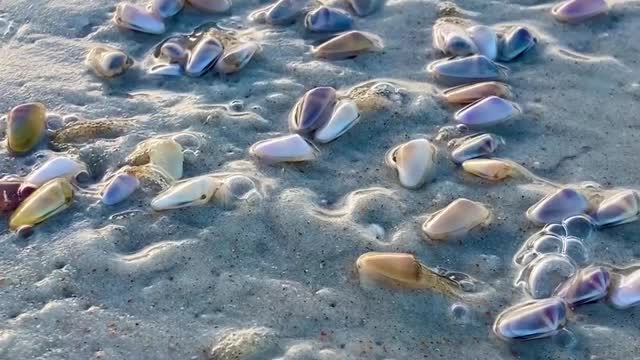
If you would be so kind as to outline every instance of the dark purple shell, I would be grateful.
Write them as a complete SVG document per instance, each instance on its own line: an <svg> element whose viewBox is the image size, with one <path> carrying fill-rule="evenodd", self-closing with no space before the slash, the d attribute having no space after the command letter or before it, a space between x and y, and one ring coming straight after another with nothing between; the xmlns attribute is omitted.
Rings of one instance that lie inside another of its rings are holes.
<svg viewBox="0 0 640 360"><path fill-rule="evenodd" d="M608 289L610 282L610 276L609 272L606 268L598 266L592 266L584 269L579 272L576 277L568 281L557 289L555 296L561 297L570 305L578 305L595 301L604 298L607 294Z"/></svg>
<svg viewBox="0 0 640 360"><path fill-rule="evenodd" d="M331 87L318 87L308 91L298 103L291 117L290 124L291 129L295 132L303 134L308 133L323 126L330 118L336 102L336 90Z"/></svg>

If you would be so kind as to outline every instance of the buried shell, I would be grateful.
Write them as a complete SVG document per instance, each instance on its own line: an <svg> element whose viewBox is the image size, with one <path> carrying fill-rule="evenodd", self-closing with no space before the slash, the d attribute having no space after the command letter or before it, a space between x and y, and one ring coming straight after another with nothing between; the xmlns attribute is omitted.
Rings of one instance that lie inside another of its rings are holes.
<svg viewBox="0 0 640 360"><path fill-rule="evenodd" d="M459 296L460 284L449 278L441 275L430 269L421 263L414 255L406 253L397 253L369 252L360 256L356 261L356 266L361 282L365 283L371 281L404 288L419 289L430 289L447 295L456 297Z"/></svg>
<svg viewBox="0 0 640 360"><path fill-rule="evenodd" d="M230 207L239 201L246 201L256 197L260 197L260 194L254 181L249 177L242 175L231 175L223 180L215 193L215 199L226 207Z"/></svg>
<svg viewBox="0 0 640 360"><path fill-rule="evenodd" d="M351 31L339 35L331 39L312 49L313 55L319 58L323 58L331 60L337 60L353 58L361 54L369 52L381 51L384 47L382 39L377 35L370 33L358 31Z"/></svg>
<svg viewBox="0 0 640 360"><path fill-rule="evenodd" d="M31 195L36 188L30 187L25 187L21 181L9 180L2 180L0 183L0 213L9 212L15 210L20 204L24 200L30 195Z"/></svg>
<svg viewBox="0 0 640 360"><path fill-rule="evenodd" d="M309 133L318 128L324 126L332 115L336 99L336 90L331 87L317 87L306 92L304 96L297 102L289 118L289 126L292 131L303 134Z"/></svg>
<svg viewBox="0 0 640 360"><path fill-rule="evenodd" d="M608 301L616 308L621 309L626 309L640 304L640 270L635 270L629 274L621 276L618 281L611 285L608 297Z"/></svg>
<svg viewBox="0 0 640 360"><path fill-rule="evenodd" d="M385 161L387 165L397 170L399 181L403 187L411 189L418 189L432 177L435 171L437 151L436 147L426 139L417 139L397 146L388 151L385 157Z"/></svg>
<svg viewBox="0 0 640 360"><path fill-rule="evenodd" d="M576 190L572 188L562 188L540 200L540 201L529 208L526 213L527 218L531 221L538 224L542 224L559 223L566 218L585 213L589 207L589 201L581 194Z"/></svg>
<svg viewBox="0 0 640 360"><path fill-rule="evenodd" d="M268 162L299 162L313 160L319 155L319 151L313 144L297 134L292 134L260 141L252 145L250 149L251 154L259 158Z"/></svg>
<svg viewBox="0 0 640 360"><path fill-rule="evenodd" d="M481 25L476 25L466 29L469 36L473 41L477 49L477 53L486 57L491 60L495 60L498 55L498 38L496 32L491 28L487 26Z"/></svg>
<svg viewBox="0 0 640 360"><path fill-rule="evenodd" d="M57 148L63 148L70 143L76 144L91 141L95 141L96 138L116 138L124 135L135 126L135 121L128 119L113 120L109 119L100 119L102 120L84 121L75 122L56 131L51 135L50 140L53 146Z"/></svg>
<svg viewBox="0 0 640 360"><path fill-rule="evenodd" d="M606 0L568 0L557 5L552 8L552 14L558 21L573 23L581 22L604 13L608 12L608 5Z"/></svg>
<svg viewBox="0 0 640 360"><path fill-rule="evenodd" d="M224 53L214 66L215 71L221 74L229 74L237 72L247 65L260 48L259 44L252 42L247 42L234 47L228 50L225 50Z"/></svg>
<svg viewBox="0 0 640 360"><path fill-rule="evenodd" d="M34 192L26 199L25 199L15 211L10 218L9 226L13 231L23 226L31 226L44 221L50 217L68 208L73 196L73 190L72 186L68 180L63 178L57 178L45 184Z"/></svg>
<svg viewBox="0 0 640 360"><path fill-rule="evenodd" d="M455 144L455 148L452 150L451 155L452 160L456 163L462 163L468 160L480 157L491 156L496 151L498 144L502 142L502 139L492 134L484 133L470 136L460 139L456 139Z"/></svg>
<svg viewBox="0 0 640 360"><path fill-rule="evenodd" d="M483 82L474 84L457 86L443 91L443 95L447 102L451 104L468 104L490 96L497 96L503 98L507 98L512 96L510 87L506 84L501 82L491 81L489 82Z"/></svg>
<svg viewBox="0 0 640 360"><path fill-rule="evenodd" d="M181 76L183 73L183 69L181 65L176 63L171 64L157 64L152 66L147 72L149 75L158 76Z"/></svg>
<svg viewBox="0 0 640 360"><path fill-rule="evenodd" d="M220 182L212 177L203 176L186 180L175 184L165 191L156 196L151 202L151 206L154 210L158 211L202 205L210 201L220 186Z"/></svg>
<svg viewBox="0 0 640 360"><path fill-rule="evenodd" d="M100 46L92 49L88 54L86 60L87 66L98 76L109 79L123 74L134 64L133 60L125 53L118 49Z"/></svg>
<svg viewBox="0 0 640 360"><path fill-rule="evenodd" d="M637 220L640 214L640 197L637 191L631 190L625 190L614 195L601 202L596 211L594 217L596 224L601 227L620 225Z"/></svg>
<svg viewBox="0 0 640 360"><path fill-rule="evenodd" d="M433 27L433 47L443 52L444 54L454 56L465 56L477 53L478 50L473 40L469 36L465 30L461 25L441 20L435 23Z"/></svg>
<svg viewBox="0 0 640 360"><path fill-rule="evenodd" d="M162 18L168 18L174 16L182 10L185 4L185 0L152 0L149 6L152 13Z"/></svg>
<svg viewBox="0 0 640 360"><path fill-rule="evenodd" d="M140 186L140 181L134 176L125 173L121 173L116 175L111 179L107 183L102 189L100 193L100 197L103 204L108 205L114 205L125 200L127 198Z"/></svg>
<svg viewBox="0 0 640 360"><path fill-rule="evenodd" d="M510 119L522 113L520 108L514 103L496 96L489 96L489 97L479 100L461 109L454 114L454 120L459 123L474 128L478 128L495 125Z"/></svg>
<svg viewBox="0 0 640 360"><path fill-rule="evenodd" d="M549 298L547 299L527 301L509 308L502 312L497 318L493 326L494 333L503 340L529 340L551 336L558 332L566 323L567 311L567 305L561 298Z"/></svg>
<svg viewBox="0 0 640 360"><path fill-rule="evenodd" d="M163 34L166 30L165 25L161 18L136 5L128 3L122 3L117 5L113 20L116 25L122 28L152 34Z"/></svg>
<svg viewBox="0 0 640 360"><path fill-rule="evenodd" d="M550 297L559 286L575 275L577 270L575 264L566 256L559 254L548 253L537 258L527 265L521 272L516 281L515 285L523 285L526 293L533 298L537 299Z"/></svg>
<svg viewBox="0 0 640 360"><path fill-rule="evenodd" d="M495 159L471 159L463 162L462 167L466 172L490 181L500 181L515 174L515 170L512 164L506 161Z"/></svg>
<svg viewBox="0 0 640 360"><path fill-rule="evenodd" d="M427 70L437 81L447 84L455 85L494 80L503 80L506 76L506 67L495 63L485 56L481 55L474 55L461 58L438 60L428 65Z"/></svg>
<svg viewBox="0 0 640 360"><path fill-rule="evenodd" d="M231 0L187 0L188 3L193 7L199 10L211 13L216 13L225 12L229 10L232 5Z"/></svg>
<svg viewBox="0 0 640 360"><path fill-rule="evenodd" d="M351 29L353 25L353 19L349 13L343 10L326 6L322 6L308 13L305 18L305 26L309 31L316 32L339 32Z"/></svg>
<svg viewBox="0 0 640 360"><path fill-rule="evenodd" d="M276 3L260 11L264 12L264 21L272 25L287 25L295 22L297 17L307 11L312 4L312 0L278 0Z"/></svg>
<svg viewBox="0 0 640 360"><path fill-rule="evenodd" d="M201 39L192 50L190 54L184 69L186 74L193 77L199 77L211 69L222 55L224 50L221 42L213 36L206 36Z"/></svg>
<svg viewBox="0 0 640 360"><path fill-rule="evenodd" d="M118 172L124 174L132 176L138 179L140 183L140 187L146 192L151 192L155 193L163 191L169 188L174 183L175 179L164 170L157 166L149 164L137 166L131 166L127 165L122 167Z"/></svg>
<svg viewBox="0 0 640 360"><path fill-rule="evenodd" d="M599 266L591 266L581 270L573 279L571 279L557 289L554 296L562 298L571 306L597 301L605 297L607 293L610 282L610 276L609 272L606 268Z"/></svg>
<svg viewBox="0 0 640 360"><path fill-rule="evenodd" d="M136 166L150 164L159 167L174 179L181 179L183 172L184 155L182 146L173 139L153 138L141 142L131 154L127 157L126 162L130 165Z"/></svg>
<svg viewBox="0 0 640 360"><path fill-rule="evenodd" d="M348 2L354 11L357 15L363 17L369 15L377 10L383 6L385 0L348 0Z"/></svg>
<svg viewBox="0 0 640 360"><path fill-rule="evenodd" d="M342 100L336 104L335 109L327 122L321 127L314 132L314 140L320 143L327 143L336 139L345 133L359 121L360 117L359 111L356 103L350 100Z"/></svg>
<svg viewBox="0 0 640 360"><path fill-rule="evenodd" d="M25 186L31 186L37 188L55 178L65 178L69 180L74 180L79 175L83 173L88 173L86 165L80 161L67 157L61 156L50 159L31 172L24 180Z"/></svg>
<svg viewBox="0 0 640 360"><path fill-rule="evenodd" d="M535 46L536 42L536 38L534 36L526 27L516 26L506 34L501 43L500 55L500 59L504 61L511 61Z"/></svg>
<svg viewBox="0 0 640 360"><path fill-rule="evenodd" d="M9 113L7 117L7 145L9 150L16 154L26 153L34 148L42 138L45 132L46 110L45 105L37 103L28 103L16 106Z"/></svg>
<svg viewBox="0 0 640 360"><path fill-rule="evenodd" d="M464 236L469 231L477 226L487 224L491 221L491 212L484 204L461 198L454 201L444 208L429 216L422 227L423 232L431 239L436 240L444 240L460 238Z"/></svg>

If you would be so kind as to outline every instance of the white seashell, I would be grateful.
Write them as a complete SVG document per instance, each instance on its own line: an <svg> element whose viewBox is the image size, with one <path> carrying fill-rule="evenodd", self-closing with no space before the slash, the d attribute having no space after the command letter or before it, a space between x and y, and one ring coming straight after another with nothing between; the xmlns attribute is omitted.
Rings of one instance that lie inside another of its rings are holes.
<svg viewBox="0 0 640 360"><path fill-rule="evenodd" d="M214 36L207 36L199 41L192 51L185 66L185 73L190 76L195 77L201 76L212 68L223 53L223 45Z"/></svg>
<svg viewBox="0 0 640 360"><path fill-rule="evenodd" d="M487 26L481 25L477 25L469 28L467 31L470 37L476 45L478 53L486 57L491 60L495 60L498 55L498 38L496 32L491 28Z"/></svg>
<svg viewBox="0 0 640 360"><path fill-rule="evenodd" d="M109 79L120 75L127 71L134 63L132 59L125 53L119 49L103 46L99 46L92 49L88 54L86 60L87 66L98 76Z"/></svg>
<svg viewBox="0 0 640 360"><path fill-rule="evenodd" d="M182 10L185 4L185 0L152 0L149 7L150 7L151 12L162 18L168 18L174 16Z"/></svg>
<svg viewBox="0 0 640 360"><path fill-rule="evenodd" d="M147 72L149 75L160 76L182 76L183 72L182 65L173 63L175 64L158 64L151 67Z"/></svg>
<svg viewBox="0 0 640 360"><path fill-rule="evenodd" d="M432 177L435 170L437 151L436 147L426 139L416 139L395 147L387 152L385 159L387 164L397 170L400 183L403 186L410 189L416 189L420 187Z"/></svg>
<svg viewBox="0 0 640 360"><path fill-rule="evenodd" d="M579 215L585 213L589 207L589 203L586 198L573 188L563 188L549 195L548 195L528 209L526 214L527 218L535 223L542 224L558 223L567 218L575 215Z"/></svg>
<svg viewBox="0 0 640 360"><path fill-rule="evenodd" d="M161 193L152 200L151 206L154 210L158 211L188 207L193 206L202 205L210 201L214 195L216 191L220 186L220 182L212 177L203 176L186 180L175 184L165 191Z"/></svg>
<svg viewBox="0 0 640 360"><path fill-rule="evenodd" d="M65 178L71 181L81 173L87 173L87 168L85 164L79 161L66 157L56 157L47 161L29 174L24 181L26 185L30 185L34 187L39 187L53 179L58 178Z"/></svg>
<svg viewBox="0 0 640 360"><path fill-rule="evenodd" d="M319 155L319 150L311 143L298 134L293 134L260 141L251 146L250 153L259 158L271 162L297 162L313 160Z"/></svg>
<svg viewBox="0 0 640 360"><path fill-rule="evenodd" d="M356 103L350 100L341 100L335 107L333 113L327 123L314 133L314 140L321 143L327 143L336 139L345 133L359 121L360 117L359 111Z"/></svg>
<svg viewBox="0 0 640 360"><path fill-rule="evenodd" d="M631 273L623 276L615 283L611 287L608 298L609 302L616 308L621 309L626 309L640 304L640 270L636 270Z"/></svg>
<svg viewBox="0 0 640 360"><path fill-rule="evenodd" d="M237 46L229 50L226 50L220 59L216 63L214 68L218 73L225 74L235 73L240 70L250 62L254 55L261 47L255 42L248 42Z"/></svg>
<svg viewBox="0 0 640 360"><path fill-rule="evenodd" d="M431 215L425 222L421 228L430 239L437 240L456 239L464 236L470 230L477 226L490 223L491 217L491 211L481 203L462 198L454 201L443 209Z"/></svg>
<svg viewBox="0 0 640 360"><path fill-rule="evenodd" d="M152 14L145 9L129 3L122 3L117 6L113 20L117 26L132 30L152 34L161 34L165 32L166 28L164 22L160 18L153 14Z"/></svg>

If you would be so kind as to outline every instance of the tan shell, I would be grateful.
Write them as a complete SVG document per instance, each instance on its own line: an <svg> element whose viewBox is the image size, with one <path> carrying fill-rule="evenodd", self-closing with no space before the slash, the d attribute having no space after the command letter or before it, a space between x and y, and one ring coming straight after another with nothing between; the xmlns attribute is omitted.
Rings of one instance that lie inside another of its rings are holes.
<svg viewBox="0 0 640 360"><path fill-rule="evenodd" d="M429 238L435 240L442 240L453 239L462 237L470 230L477 226L489 223L491 219L491 212L484 204L461 198L454 201L443 209L431 215L424 223L422 229Z"/></svg>

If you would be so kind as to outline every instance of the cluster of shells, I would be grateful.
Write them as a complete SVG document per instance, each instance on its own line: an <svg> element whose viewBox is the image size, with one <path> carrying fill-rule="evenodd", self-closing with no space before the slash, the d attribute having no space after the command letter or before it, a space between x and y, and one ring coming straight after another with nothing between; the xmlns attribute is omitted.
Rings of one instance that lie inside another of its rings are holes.
<svg viewBox="0 0 640 360"><path fill-rule="evenodd" d="M561 186L540 178L512 161L492 157L504 140L493 133L477 132L448 141L450 159L468 173L494 182L517 177L555 187L554 191L529 209L526 215L533 223L547 226L526 241L513 260L521 272L516 282L530 299L506 310L495 320L494 331L501 339L532 339L553 335L565 326L570 309L582 304L606 298L616 308L627 308L640 303L640 270L591 265L585 244L595 230L634 221L640 216L640 197L635 189L614 190ZM89 172L88 165L70 155L55 156L37 167L24 178L15 176L0 180L0 211L10 214L10 229L24 232L69 207L75 195L97 197L106 206L123 202L140 188L154 192L150 207L157 211L203 205L214 201L226 205L262 196L258 181L242 174L216 173L183 179L184 148L174 136L145 139L127 158L126 164L94 185L81 187L77 178ZM510 99L514 97L507 81L507 67L497 62L512 62L537 45L535 35L524 26L491 27L454 17L443 17L433 26L433 47L448 57L429 64L427 69L436 82L452 87L442 91L442 97L451 105L465 105L452 116L461 131L486 129L520 116L523 110ZM359 122L364 112L374 110L385 99L374 87L353 90L343 94L331 87L317 87L307 91L293 107L288 120L290 134L260 141L250 146L250 153L259 160L271 163L303 162L316 159L321 151L315 144L325 144L335 140ZM148 70L150 74L201 76L211 70L221 74L237 73L260 49L260 45L243 34L207 24L188 35L173 36L162 41L151 51ZM348 11L305 0L280 0L252 14L252 20L280 26L290 24L303 15L306 28L311 32L340 33L311 50L316 56L329 59L343 59L383 48L382 40L375 35L351 30L354 20ZM374 253L361 254L356 263L361 280L388 283L411 289L428 289L459 298L475 281L470 276L430 268L410 253ZM6 147L16 156L27 154L46 138L54 147L85 138L108 134L118 136L131 128L127 121L80 122L46 135L46 107L39 102L18 105L8 113ZM436 169L439 150L436 139L417 138L390 148L383 160L396 174L400 185L411 190L419 189L431 180ZM421 229L428 239L437 241L463 237L471 230L491 223L492 210L481 202L460 198L427 217ZM166 32L165 19L177 15L185 5L184 0L152 0L146 8L124 3L118 5L113 20L121 28L153 34ZM86 63L99 77L110 78L121 75L134 65L134 60L121 50L106 46L91 49ZM605 0L568 0L552 8L552 15L563 22L580 22L606 12L609 8ZM231 6L230 0L187 0L190 6L206 12L227 12ZM380 0L349 0L350 9L358 16L366 16L383 6Z"/></svg>

